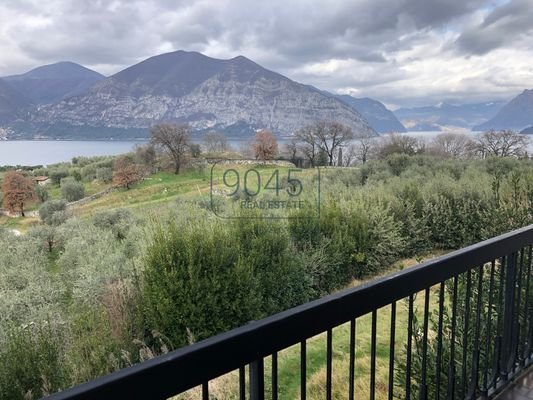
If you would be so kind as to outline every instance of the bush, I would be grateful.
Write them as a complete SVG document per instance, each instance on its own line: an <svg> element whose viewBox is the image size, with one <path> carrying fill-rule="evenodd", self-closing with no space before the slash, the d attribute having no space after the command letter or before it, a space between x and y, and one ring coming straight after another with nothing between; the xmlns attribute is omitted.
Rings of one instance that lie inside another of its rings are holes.
<svg viewBox="0 0 533 400"><path fill-rule="evenodd" d="M38 185L36 185L35 188L35 192L37 197L41 203L42 203L46 202L49 198L49 194L47 190L44 186Z"/></svg>
<svg viewBox="0 0 533 400"><path fill-rule="evenodd" d="M36 325L32 324L21 328L12 328L7 335L7 338L0 348L0 399L36 399L53 393L65 387L67 372L63 362L62 344L65 339L54 329L45 323Z"/></svg>
<svg viewBox="0 0 533 400"><path fill-rule="evenodd" d="M70 202L76 201L82 199L85 195L85 189L82 183L78 182L71 178L64 178L61 182L61 193L63 198Z"/></svg>
<svg viewBox="0 0 533 400"><path fill-rule="evenodd" d="M95 215L93 219L94 225L102 229L108 229L120 240L125 239L127 233L134 220L133 214L129 210L125 209L117 209L113 210L100 212Z"/></svg>
<svg viewBox="0 0 533 400"><path fill-rule="evenodd" d="M65 212L66 208L66 200L49 200L42 205L39 209L39 215L42 221L49 225L58 225L62 223L66 220L66 216Z"/></svg>
<svg viewBox="0 0 533 400"><path fill-rule="evenodd" d="M52 183L56 184L60 184L61 180L69 176L68 171L65 169L59 169L57 170L52 170L49 175L52 182Z"/></svg>
<svg viewBox="0 0 533 400"><path fill-rule="evenodd" d="M96 171L96 179L97 179L105 183L109 183L112 182L113 178L113 172L112 168L106 167L102 167L104 168L98 168Z"/></svg>
<svg viewBox="0 0 533 400"><path fill-rule="evenodd" d="M144 306L144 318L151 327L169 338L173 346L179 347L243 324L259 316L258 309L260 299L256 296L257 286L251 267L240 261L239 256L234 247L234 239L228 230L219 223L190 225L182 227L171 221L167 226L157 226L151 243L147 250L145 263L143 296Z"/></svg>

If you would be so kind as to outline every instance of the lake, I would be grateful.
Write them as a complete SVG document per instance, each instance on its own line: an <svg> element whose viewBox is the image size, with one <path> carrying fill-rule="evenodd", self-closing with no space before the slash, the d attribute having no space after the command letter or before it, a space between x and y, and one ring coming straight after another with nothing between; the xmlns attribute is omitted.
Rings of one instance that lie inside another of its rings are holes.
<svg viewBox="0 0 533 400"><path fill-rule="evenodd" d="M19 165L29 166L36 165L47 165L60 162L69 161L74 157L79 156L91 156L114 155L126 153L132 151L136 146L148 142L143 140L119 141L40 141L0 141L0 166L10 165L14 166ZM245 140L229 139L228 141L229 145L237 149L247 142Z"/></svg>
<svg viewBox="0 0 533 400"><path fill-rule="evenodd" d="M118 141L2 141L0 139L0 166L5 165L47 165L59 162L70 161L73 157L80 156L88 156L111 155L126 153L133 150L135 146L147 142L142 140ZM405 134L426 140L430 140L442 132L408 132ZM248 139L242 139L230 138L227 143L237 151L244 146L248 145ZM286 138L279 138L277 142L281 145L288 140ZM469 135L474 135L479 132L468 132ZM531 142L529 151L533 151L533 145ZM197 144L200 140L192 138Z"/></svg>

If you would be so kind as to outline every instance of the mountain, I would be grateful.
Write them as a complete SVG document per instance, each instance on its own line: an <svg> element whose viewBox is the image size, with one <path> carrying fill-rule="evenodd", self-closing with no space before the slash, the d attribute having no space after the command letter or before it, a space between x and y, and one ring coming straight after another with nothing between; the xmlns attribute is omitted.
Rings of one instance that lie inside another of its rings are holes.
<svg viewBox="0 0 533 400"><path fill-rule="evenodd" d="M188 122L195 130L221 129L234 134L249 134L256 129L269 129L279 134L286 135L314 121L321 120L334 120L347 125L359 133L376 134L360 114L342 101L325 95L318 90L293 81L277 73L268 70L242 56L227 60L214 59L196 52L177 51L152 57L99 82L85 93L65 99L55 104L41 107L31 116L30 121L35 134L64 132L70 134L86 134L93 131L101 135L104 130L112 130L113 135L120 135L120 131L135 130L147 134L147 128L160 121Z"/></svg>
<svg viewBox="0 0 533 400"><path fill-rule="evenodd" d="M94 71L72 62L61 62L53 64L42 66L20 75L7 76L3 78L6 81L13 87L37 105L53 103L57 102L65 98L77 95L83 93L96 83L104 79L104 76Z"/></svg>
<svg viewBox="0 0 533 400"><path fill-rule="evenodd" d="M520 133L523 134L533 134L533 126L523 129Z"/></svg>
<svg viewBox="0 0 533 400"><path fill-rule="evenodd" d="M384 104L376 100L368 98L356 98L349 95L338 95L334 96L359 112L368 122L371 127L379 133L394 132L408 132L402 124L397 118L393 112L386 108Z"/></svg>
<svg viewBox="0 0 533 400"><path fill-rule="evenodd" d="M477 130L504 129L512 129L519 130L533 125L533 89L531 90L526 90L513 99L500 110L495 117L485 123L478 125L473 129Z"/></svg>
<svg viewBox="0 0 533 400"><path fill-rule="evenodd" d="M409 130L440 130L444 126L450 126L466 128L471 128L488 120L494 116L503 107L505 103L500 101L491 102L459 105L455 104L442 103L436 106L432 106L409 108L401 108L393 112Z"/></svg>
<svg viewBox="0 0 533 400"><path fill-rule="evenodd" d="M8 121L13 119L24 109L30 105L30 100L28 99L20 93L7 82L0 78L0 122Z"/></svg>

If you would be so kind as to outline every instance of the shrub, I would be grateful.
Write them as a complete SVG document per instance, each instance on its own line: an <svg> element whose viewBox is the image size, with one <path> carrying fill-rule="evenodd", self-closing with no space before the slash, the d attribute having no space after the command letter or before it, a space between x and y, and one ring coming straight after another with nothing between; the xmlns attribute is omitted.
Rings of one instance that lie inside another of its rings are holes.
<svg viewBox="0 0 533 400"><path fill-rule="evenodd" d="M52 170L49 175L52 182L52 183L56 184L60 184L61 180L69 176L68 171L65 169L59 169L57 170Z"/></svg>
<svg viewBox="0 0 533 400"><path fill-rule="evenodd" d="M7 339L0 347L0 399L36 399L53 393L65 387L67 372L63 363L63 357L62 344L64 339L55 329L44 323L36 325L32 324L21 328L12 328L7 335Z"/></svg>
<svg viewBox="0 0 533 400"><path fill-rule="evenodd" d="M37 197L41 203L42 203L46 202L49 198L49 194L47 190L44 186L38 185L36 185L35 188L35 192Z"/></svg>
<svg viewBox="0 0 533 400"><path fill-rule="evenodd" d="M95 215L93 219L94 225L102 229L108 229L120 240L125 239L127 233L134 220L133 214L129 210L125 209L117 209L113 210L100 212Z"/></svg>
<svg viewBox="0 0 533 400"><path fill-rule="evenodd" d="M78 182L71 178L64 178L61 182L61 193L63 198L70 202L76 201L82 199L85 195L85 189L82 183Z"/></svg>
<svg viewBox="0 0 533 400"><path fill-rule="evenodd" d="M165 226L156 226L152 241L147 250L145 263L143 296L145 317L151 327L169 338L173 346L178 347L243 324L259 316L258 307L259 298L255 295L257 283L254 277L251 267L241 262L234 246L235 241L230 232L219 223L178 226L174 221Z"/></svg>
<svg viewBox="0 0 533 400"><path fill-rule="evenodd" d="M96 171L96 179L97 179L105 183L109 183L112 182L113 178L113 172L112 168L106 167L102 167L104 168L98 168Z"/></svg>
<svg viewBox="0 0 533 400"><path fill-rule="evenodd" d="M42 221L49 225L58 225L66 220L66 214L64 213L66 209L66 201L62 199L63 200L50 200L44 203L39 209L39 215ZM61 214L56 216L57 213Z"/></svg>

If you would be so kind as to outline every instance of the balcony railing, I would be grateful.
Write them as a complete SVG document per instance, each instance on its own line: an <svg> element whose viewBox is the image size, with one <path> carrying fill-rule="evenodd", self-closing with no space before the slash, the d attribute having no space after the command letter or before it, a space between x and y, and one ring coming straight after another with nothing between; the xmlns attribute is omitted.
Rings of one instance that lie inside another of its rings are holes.
<svg viewBox="0 0 533 400"><path fill-rule="evenodd" d="M309 387L307 346L315 335L322 335L325 342L324 351L325 377L322 389L326 400L339 393L333 373L342 375L348 381L340 398L364 398L375 399L378 393L381 398L430 399L465 399L492 398L528 367L533 360L533 300L532 259L533 225L466 248L351 289L345 290L219 335L54 395L48 399L109 399L128 398L164 399L199 386L198 397L209 400L210 385L216 378L233 371L236 382L234 399L288 399L280 390L279 368L285 351L297 352L299 383L298 397L305 399ZM339 372L332 361L337 327L343 325L348 347L344 355L347 361ZM376 374L377 342L386 344L384 373ZM356 349L358 336L363 333L369 337L369 348ZM367 332L357 323L364 320ZM361 375L365 376L362 390ZM368 356L360 357L367 350Z"/></svg>

